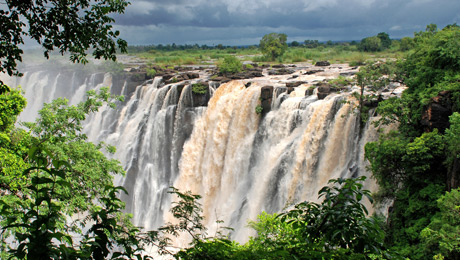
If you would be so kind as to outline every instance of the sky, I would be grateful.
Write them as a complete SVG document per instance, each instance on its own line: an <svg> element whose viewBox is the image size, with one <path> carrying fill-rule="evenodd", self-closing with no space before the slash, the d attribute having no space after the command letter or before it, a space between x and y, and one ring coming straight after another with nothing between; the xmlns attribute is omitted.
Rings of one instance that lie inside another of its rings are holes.
<svg viewBox="0 0 460 260"><path fill-rule="evenodd" d="M127 40L129 45L186 44L194 44L214 46L219 44L228 45L247 45L258 44L263 35L273 32L284 33L288 36L288 42L310 40L331 41L341 41L360 40L365 37L376 35L380 32L386 32L394 39L413 35L414 32L424 30L427 24L436 23L440 29L446 25L456 23L460 24L460 0L130 0L131 5L127 7L124 14L113 16L116 20L114 28L120 31L123 39Z"/></svg>

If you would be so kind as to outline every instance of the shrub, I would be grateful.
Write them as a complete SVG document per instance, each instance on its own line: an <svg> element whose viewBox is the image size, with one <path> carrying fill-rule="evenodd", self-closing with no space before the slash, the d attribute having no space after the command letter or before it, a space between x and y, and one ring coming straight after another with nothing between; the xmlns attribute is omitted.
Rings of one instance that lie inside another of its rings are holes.
<svg viewBox="0 0 460 260"><path fill-rule="evenodd" d="M198 94L202 95L207 93L208 91L208 86L205 85L201 83L195 83L197 84L192 84L192 91L194 94Z"/></svg>
<svg viewBox="0 0 460 260"><path fill-rule="evenodd" d="M253 69L254 67L254 66L250 64L246 64L245 67L247 69Z"/></svg>
<svg viewBox="0 0 460 260"><path fill-rule="evenodd" d="M220 73L226 74L228 73L232 74L233 73L237 73L241 71L242 69L242 65L241 61L237 58L233 56L226 56L224 59L218 66Z"/></svg>
<svg viewBox="0 0 460 260"><path fill-rule="evenodd" d="M263 111L263 107L261 105L257 105L255 109L255 111L257 114L261 114Z"/></svg>
<svg viewBox="0 0 460 260"><path fill-rule="evenodd" d="M155 77L157 72L155 69L151 68L152 69L148 69L146 75L147 73L147 76L151 77Z"/></svg>

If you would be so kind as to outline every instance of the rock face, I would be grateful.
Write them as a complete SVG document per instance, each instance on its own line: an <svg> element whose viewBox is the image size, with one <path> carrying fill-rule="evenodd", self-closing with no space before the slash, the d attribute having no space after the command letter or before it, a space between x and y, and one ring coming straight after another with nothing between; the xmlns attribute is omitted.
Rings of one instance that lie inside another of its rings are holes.
<svg viewBox="0 0 460 260"><path fill-rule="evenodd" d="M316 62L315 66L330 66L331 64L327 61L320 61Z"/></svg>
<svg viewBox="0 0 460 260"><path fill-rule="evenodd" d="M452 93L448 91L442 91L437 96L432 98L430 103L423 109L421 123L425 127L425 131L429 132L436 128L442 133L449 127L449 117L452 113Z"/></svg>
<svg viewBox="0 0 460 260"><path fill-rule="evenodd" d="M192 84L192 93L193 107L206 106L207 106L211 96L210 97L209 88L209 84L206 82L198 82L200 83ZM194 88L199 88L200 90L204 90L204 94L203 92L194 90Z"/></svg>
<svg viewBox="0 0 460 260"><path fill-rule="evenodd" d="M429 104L423 109L421 122L427 132L433 131L436 128L439 132L443 133L446 129L450 127L449 117L453 112L453 108L454 98L451 91L441 91L437 96L432 98ZM449 167L447 174L447 189L449 190L454 189L460 187L460 159L455 157L452 163Z"/></svg>
<svg viewBox="0 0 460 260"><path fill-rule="evenodd" d="M177 75L172 75L170 74L163 76L167 84L172 83L198 78L199 78L199 74L194 72L188 72Z"/></svg>
<svg viewBox="0 0 460 260"><path fill-rule="evenodd" d="M272 86L265 86L261 88L261 93L260 97L261 101L261 105L263 109L262 114L263 115L267 114L271 109L272 98L273 96L273 91L274 87Z"/></svg>
<svg viewBox="0 0 460 260"><path fill-rule="evenodd" d="M323 99L328 95L331 93L331 88L330 84L323 82L317 84L318 90L317 94L318 98L319 99Z"/></svg>

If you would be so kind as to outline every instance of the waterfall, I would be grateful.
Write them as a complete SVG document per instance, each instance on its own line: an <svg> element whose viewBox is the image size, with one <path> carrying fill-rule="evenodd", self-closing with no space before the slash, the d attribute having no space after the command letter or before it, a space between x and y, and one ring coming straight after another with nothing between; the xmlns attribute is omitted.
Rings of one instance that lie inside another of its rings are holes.
<svg viewBox="0 0 460 260"><path fill-rule="evenodd" d="M262 211L271 213L278 212L298 202L305 200L317 201L317 192L332 178L367 175L363 154L364 143L374 139L376 130L369 125L363 128L361 138L357 115L348 93L332 94L319 101L315 95L304 96L306 85L288 94L285 87L274 87L271 112L260 114L256 113L256 108L260 103L261 86L256 82L248 87L241 81L233 81L217 87L211 84L209 91L212 95L207 107L194 107L191 83L165 84L160 76L151 81L132 88L122 82L116 94L126 94L126 100L115 109L104 107L87 119L84 130L90 141L103 141L118 148L113 157L120 160L126 171L126 175L115 179L117 185L123 185L130 194L121 197L126 203L128 212L134 213L134 224L149 229L155 229L171 218L167 213L173 200L167 192L170 186L201 195L206 225L209 229L209 235L216 231L216 220L224 220L224 225L234 228L231 238L244 242L251 233L246 226L248 220L255 220ZM86 90L115 85L114 80L109 74L80 75L82 73L51 73L43 72L29 72L14 84L22 86L29 103L20 119L24 121L34 118L43 103L59 96L68 97L72 105L82 101ZM373 180L368 180L367 186L373 187Z"/></svg>

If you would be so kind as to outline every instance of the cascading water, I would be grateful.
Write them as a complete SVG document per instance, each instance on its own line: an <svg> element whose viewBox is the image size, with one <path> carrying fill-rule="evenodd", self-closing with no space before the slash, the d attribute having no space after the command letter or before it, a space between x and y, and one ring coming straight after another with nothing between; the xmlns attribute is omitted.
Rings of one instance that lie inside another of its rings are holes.
<svg viewBox="0 0 460 260"><path fill-rule="evenodd" d="M358 119L346 93L330 95L322 101L315 96L301 96L303 90L289 94L283 88L274 88L271 111L262 115L256 113L256 108L260 103L261 84L256 83L247 88L243 82L233 81L222 85L216 89L209 87L212 95L207 107L195 107L191 84L164 84L161 78L155 79L128 91L126 84L117 88L116 94L127 94L126 100L115 109L105 107L88 119L84 130L92 141L103 141L118 147L114 157L120 160L126 171L126 176L116 179L117 185L123 185L130 194L121 198L126 202L128 211L134 213L134 223L147 229L155 229L169 219L168 210L172 200L167 191L171 185L182 191L190 190L194 193L202 195L205 221L211 235L216 227L215 220L223 220L225 225L236 229L230 236L239 241L245 241L250 233L246 226L248 220L253 220L263 211L273 213L302 200L316 200L318 190L332 178L368 175L363 166L363 144L374 138L369 126L364 129L360 139ZM27 94L28 106L20 120L31 120L43 103L59 96L66 96L74 104L83 99L86 90L113 85L112 76L96 74L82 78L75 72L68 75L42 72L32 72L17 80ZM67 79L67 91L62 91L63 79Z"/></svg>

